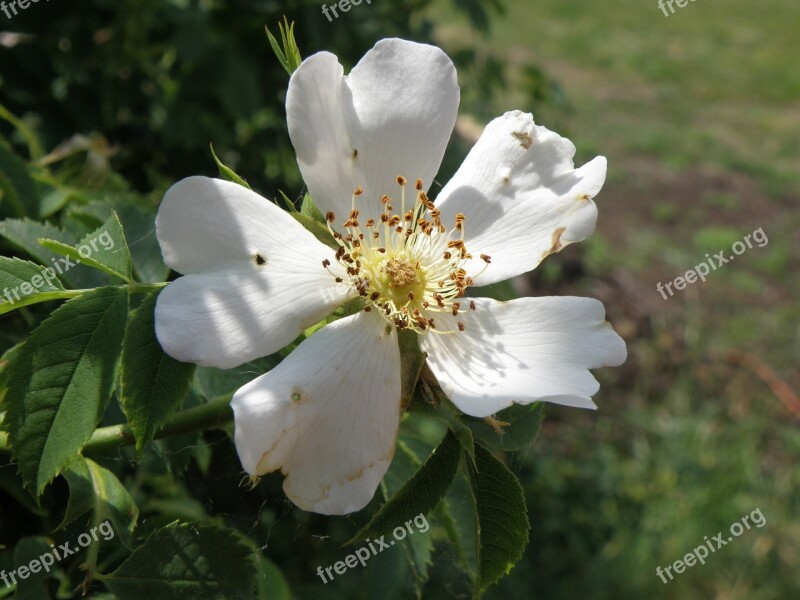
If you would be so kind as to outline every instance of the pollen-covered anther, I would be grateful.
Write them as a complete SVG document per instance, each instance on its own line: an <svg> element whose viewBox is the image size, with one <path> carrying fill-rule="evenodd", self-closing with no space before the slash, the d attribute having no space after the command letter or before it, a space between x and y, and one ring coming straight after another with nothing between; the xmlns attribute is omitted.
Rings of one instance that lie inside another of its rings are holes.
<svg viewBox="0 0 800 600"><path fill-rule="evenodd" d="M400 288L408 286L416 282L417 278L417 272L413 264L406 260L400 259L390 259L386 264L386 270L389 280L390 287Z"/></svg>
<svg viewBox="0 0 800 600"><path fill-rule="evenodd" d="M403 186L404 186L408 183L407 182L406 178L401 175L396 178L398 185Z"/></svg>
<svg viewBox="0 0 800 600"><path fill-rule="evenodd" d="M363 187L361 186L359 186L355 189L354 194L356 196L361 196L363 193Z"/></svg>
<svg viewBox="0 0 800 600"><path fill-rule="evenodd" d="M482 260L488 264L491 264L491 257L485 254L481 254L480 257Z"/></svg>

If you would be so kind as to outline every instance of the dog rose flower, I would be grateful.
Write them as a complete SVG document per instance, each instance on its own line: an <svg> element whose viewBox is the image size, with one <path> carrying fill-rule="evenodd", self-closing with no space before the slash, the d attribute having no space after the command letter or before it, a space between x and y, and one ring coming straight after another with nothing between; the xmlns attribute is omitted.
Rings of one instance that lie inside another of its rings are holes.
<svg viewBox="0 0 800 600"><path fill-rule="evenodd" d="M427 193L439 168L456 119L460 94L454 65L439 48L396 39L381 40L346 77L336 57L326 51L310 57L292 74L287 99L289 132L305 182L339 247L336 251L321 243L292 217L252 191L233 183L200 177L185 179L168 190L157 217L157 234L167 265L184 275L161 292L156 309L156 332L165 351L179 360L228 369L279 350L346 301L361 297L363 310L325 326L303 342L276 368L246 385L234 394L235 442L244 469L253 476L281 469L287 496L301 509L328 514L347 514L368 504L393 458L401 410L399 330L415 331L430 368L447 396L465 414L483 418L513 404L547 401L575 407L596 408L590 397L600 388L588 369L622 364L626 357L625 344L605 320L603 305L594 299L567 297L523 298L507 302L469 296L470 288L498 282L531 271L548 255L589 236L598 214L593 199L604 183L607 162L601 156L575 170L572 142L534 123L531 114L511 111L491 122L452 180L431 200Z"/></svg>

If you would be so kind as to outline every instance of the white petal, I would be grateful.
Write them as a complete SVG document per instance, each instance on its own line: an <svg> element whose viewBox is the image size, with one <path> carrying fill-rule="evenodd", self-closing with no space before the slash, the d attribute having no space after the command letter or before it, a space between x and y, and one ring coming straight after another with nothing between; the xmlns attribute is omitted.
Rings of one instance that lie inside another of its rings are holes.
<svg viewBox="0 0 800 600"><path fill-rule="evenodd" d="M156 223L159 242L167 265L187 275L170 284L160 295L156 307L156 334L164 350L178 360L222 368L230 368L272 353L287 345L305 329L322 319L353 293L345 286L336 284L334 276L322 267L325 258L337 269L333 251L321 243L290 216L262 197L236 184L202 177L193 177L179 182L168 191L160 208Z"/></svg>
<svg viewBox="0 0 800 600"><path fill-rule="evenodd" d="M427 189L438 170L448 141L454 127L460 95L454 66L446 54L436 47L397 39L379 41L362 59L347 77L343 77L343 69L334 55L324 52L308 57L292 75L287 96L287 112L289 131L303 177L317 205L325 212L331 210L343 221L351 210L351 196L356 187L362 186L365 192L358 204L363 218L378 218L381 206L379 200L383 193L397 199L396 206L400 210L396 179L399 174L407 177L412 187L415 179L422 178Z"/></svg>
<svg viewBox="0 0 800 600"><path fill-rule="evenodd" d="M187 178L173 185L167 192L159 208L156 223L156 233L166 264L181 274L207 273L222 269L242 269L247 271L254 265L257 253L269 261L280 261L299 253L313 254L319 265L322 259L332 256L332 251L319 241L292 217L273 203L252 191L231 182L198 176Z"/></svg>
<svg viewBox="0 0 800 600"><path fill-rule="evenodd" d="M265 266L263 273L239 271L186 275L169 284L158 297L155 314L157 338L165 352L180 361L221 368L232 368L254 359L272 354L290 343L307 328L323 319L347 299L349 290L342 286L333 288L328 284L332 278L317 261L310 265L299 254L295 260Z"/></svg>
<svg viewBox="0 0 800 600"><path fill-rule="evenodd" d="M583 240L594 231L598 211L592 199L601 190L606 174L606 158L597 157L579 169L574 169L573 160L575 147L569 140L534 123L531 115L517 111L507 113L491 122L454 177L444 188L436 201L445 223L452 223L457 213L465 213L465 239L468 250L475 258L466 270L473 274L484 266L478 257L482 254L490 255L492 262L484 273L476 278L476 285L486 285L507 279L534 269L545 257L571 243Z"/></svg>
<svg viewBox="0 0 800 600"><path fill-rule="evenodd" d="M543 297L539 298L522 298L505 303L483 298L475 299L476 311L461 312L457 318L436 316L437 330L457 329L457 321L464 323L465 331L451 334L421 336L420 347L428 356L427 361L445 393L462 412L477 417L486 417L514 403L526 404L539 400L583 408L596 408L590 397L599 390L599 384L587 369L621 365L626 357L626 345L606 321L603 305L595 299L572 297Z"/></svg>
<svg viewBox="0 0 800 600"><path fill-rule="evenodd" d="M275 369L240 389L231 403L235 416L235 442L244 470L257 476L279 469L285 474L284 489L288 497L301 509L326 514L344 514L360 510L370 501L393 457L400 414L400 358L396 331L378 315L362 312L327 326L305 341Z"/></svg>

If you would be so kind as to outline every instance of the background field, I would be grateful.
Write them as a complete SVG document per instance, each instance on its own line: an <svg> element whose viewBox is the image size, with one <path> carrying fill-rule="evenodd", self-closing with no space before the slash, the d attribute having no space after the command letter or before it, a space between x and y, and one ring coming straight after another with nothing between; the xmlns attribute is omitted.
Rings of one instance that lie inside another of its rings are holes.
<svg viewBox="0 0 800 600"><path fill-rule="evenodd" d="M696 2L666 18L654 2L581 3L540 0L510 4L486 38L467 32L461 20L449 13L440 37L448 47L473 44L500 52L516 68L503 95L482 110L481 119L524 102L527 64L533 62L551 82L549 101L536 115L539 122L571 136L583 161L601 152L609 158L610 178L597 200L601 212L597 234L579 247L571 247L523 284L532 294L582 292L604 299L613 323L629 340L630 359L622 371L601 373L604 385L596 415L549 407L542 436L519 466L530 491L535 536L524 567L519 566L494 597L526 591L534 597L790 598L800 583L791 565L798 552L798 400L800 342L799 269L800 73L789 66L800 51L800 8L785 2ZM703 566L695 566L665 586L655 573L758 506L769 523L722 548ZM760 227L769 237L768 245L754 249L667 301L655 290L657 282L667 282L722 249Z"/></svg>

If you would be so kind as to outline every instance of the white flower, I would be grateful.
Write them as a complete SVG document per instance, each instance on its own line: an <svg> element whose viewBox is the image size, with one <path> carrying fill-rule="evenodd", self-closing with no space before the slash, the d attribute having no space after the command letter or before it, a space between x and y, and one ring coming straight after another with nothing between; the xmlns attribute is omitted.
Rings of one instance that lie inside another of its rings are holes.
<svg viewBox="0 0 800 600"><path fill-rule="evenodd" d="M364 310L328 325L303 342L278 367L241 388L234 396L235 441L244 469L254 476L281 469L287 496L303 510L343 515L366 506L392 460L400 416L401 379L397 327L416 331L430 367L450 400L467 415L485 417L513 404L543 400L576 407L596 408L591 399L600 386L587 369L621 364L627 355L624 343L604 319L604 309L597 300L569 297L523 298L506 303L465 296L471 285L488 285L532 270L546 256L590 235L598 215L593 199L605 181L606 161L602 156L575 170L573 143L534 123L531 115L513 111L491 122L461 168L432 203L425 193L437 172L456 119L459 92L454 65L440 49L393 38L379 42L346 77L335 55L324 52L308 58L291 77L287 100L289 131L304 179L341 247L335 253L269 201L234 183L195 177L179 182L166 194L157 219L157 233L167 265L184 275L164 289L156 308L158 339L169 354L180 360L227 369L279 350L348 299L362 296Z"/></svg>

